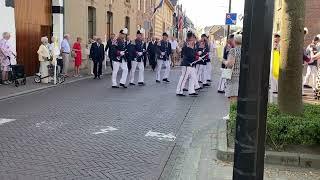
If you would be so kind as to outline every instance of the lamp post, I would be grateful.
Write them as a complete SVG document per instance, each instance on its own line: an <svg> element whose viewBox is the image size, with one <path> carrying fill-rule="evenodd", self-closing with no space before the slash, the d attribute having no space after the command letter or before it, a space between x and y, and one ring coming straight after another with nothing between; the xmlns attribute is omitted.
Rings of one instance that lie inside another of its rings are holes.
<svg viewBox="0 0 320 180"><path fill-rule="evenodd" d="M273 22L274 0L245 0L244 26L243 27L242 53L240 71L240 79L238 101L238 109L236 127L235 149L233 175L233 180L262 180L264 173L265 140L266 128L266 122L268 98L270 64L272 37Z"/></svg>

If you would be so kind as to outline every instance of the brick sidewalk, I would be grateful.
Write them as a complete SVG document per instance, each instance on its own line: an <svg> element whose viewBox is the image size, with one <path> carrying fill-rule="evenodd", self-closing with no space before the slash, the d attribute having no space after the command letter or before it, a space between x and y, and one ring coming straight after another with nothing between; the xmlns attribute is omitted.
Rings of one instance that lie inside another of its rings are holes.
<svg viewBox="0 0 320 180"><path fill-rule="evenodd" d="M6 99L34 92L42 90L59 86L66 84L67 84L90 78L92 78L92 75L88 75L87 71L89 70L85 69L83 69L81 75L82 73L82 77L73 77L72 74L74 73L70 72L71 76L67 78L63 84L59 84L55 85L52 83L45 84L37 83L34 82L34 78L33 76L29 77L27 77L27 81L26 85L20 85L19 87L15 87L14 84L6 85L0 85L0 100ZM106 73L111 73L111 70L109 68L103 73L108 74Z"/></svg>

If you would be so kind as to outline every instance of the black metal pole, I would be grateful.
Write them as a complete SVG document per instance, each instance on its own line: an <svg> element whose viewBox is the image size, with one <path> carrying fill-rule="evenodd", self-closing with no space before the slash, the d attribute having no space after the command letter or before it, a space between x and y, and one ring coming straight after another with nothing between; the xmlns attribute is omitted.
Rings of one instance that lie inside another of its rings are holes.
<svg viewBox="0 0 320 180"><path fill-rule="evenodd" d="M229 0L229 6L228 13L231 13L232 4L232 0ZM230 34L230 25L228 25L227 30L227 40Z"/></svg>
<svg viewBox="0 0 320 180"><path fill-rule="evenodd" d="M268 98L271 49L273 22L273 18L274 0L245 0L245 7L242 51L240 80L238 102L238 110L236 128L235 150L233 174L233 180L262 180L264 173L265 138L266 130L266 121Z"/></svg>

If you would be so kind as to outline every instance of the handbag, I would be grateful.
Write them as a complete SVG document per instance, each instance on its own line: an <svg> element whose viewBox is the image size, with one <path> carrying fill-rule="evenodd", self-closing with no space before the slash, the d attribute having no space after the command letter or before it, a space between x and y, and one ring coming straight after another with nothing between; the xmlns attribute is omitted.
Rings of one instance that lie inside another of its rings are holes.
<svg viewBox="0 0 320 180"><path fill-rule="evenodd" d="M233 69L229 69L221 68L222 74L221 73L221 78L225 79L230 80L232 76Z"/></svg>
<svg viewBox="0 0 320 180"><path fill-rule="evenodd" d="M74 58L78 57L77 56L76 52L74 51L71 52L71 57Z"/></svg>

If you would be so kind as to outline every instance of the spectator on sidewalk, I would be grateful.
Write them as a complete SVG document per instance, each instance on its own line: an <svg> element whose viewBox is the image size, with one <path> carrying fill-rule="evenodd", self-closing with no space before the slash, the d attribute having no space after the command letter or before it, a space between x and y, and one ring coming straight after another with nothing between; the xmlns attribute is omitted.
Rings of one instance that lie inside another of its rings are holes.
<svg viewBox="0 0 320 180"><path fill-rule="evenodd" d="M170 56L171 56L171 63L172 67L176 66L178 63L178 43L175 37L172 37L170 41L172 50L172 52Z"/></svg>
<svg viewBox="0 0 320 180"><path fill-rule="evenodd" d="M77 41L74 43L73 47L73 51L75 55L74 60L75 73L74 76L77 77L81 76L80 73L80 67L82 63L82 52L81 45L82 39L79 37L77 37Z"/></svg>
<svg viewBox="0 0 320 180"><path fill-rule="evenodd" d="M64 35L64 38L61 43L61 51L63 62L63 73L67 78L68 76L68 72L69 68L71 48L69 43L70 37L70 36L71 35L68 34Z"/></svg>
<svg viewBox="0 0 320 180"><path fill-rule="evenodd" d="M97 38L97 42L93 43L90 50L90 57L92 60L94 64L94 67L93 72L95 77L93 78L96 79L100 79L102 74L102 64L105 58L105 49L103 44L101 38Z"/></svg>
<svg viewBox="0 0 320 180"><path fill-rule="evenodd" d="M154 72L157 63L156 62L156 57L157 43L155 37L152 37L152 39L149 43L147 48L147 52L149 56L149 64Z"/></svg>
<svg viewBox="0 0 320 180"><path fill-rule="evenodd" d="M229 52L234 46L234 36L232 33L228 38L226 46L224 47L223 54L223 60L222 60L223 62L226 61L228 57ZM225 87L226 79L225 79L221 77L218 85L218 93L225 93ZM222 68L226 68L224 63L222 63L221 69Z"/></svg>
<svg viewBox="0 0 320 180"><path fill-rule="evenodd" d="M2 35L2 39L0 41L0 61L2 76L2 84L6 85L10 84L8 78L8 73L10 70L10 59L13 58L13 53L11 45L9 44L9 40L11 36L10 33L6 32L5 31Z"/></svg>
<svg viewBox="0 0 320 180"><path fill-rule="evenodd" d="M110 62L111 69L113 70L113 61L115 57L114 49L115 51L115 49L113 45L113 40L114 42L116 38L114 33L112 33L108 41L107 42L105 50L108 55Z"/></svg>
<svg viewBox="0 0 320 180"><path fill-rule="evenodd" d="M225 92L226 98L227 96L231 103L233 103L237 102L239 86L240 68L241 55L242 35L238 34L234 36L235 43L235 47L231 49L230 49L227 60L223 62L227 68L233 69L232 70L232 75L230 80L229 78L226 82L226 88ZM229 119L229 115L228 115L222 119L228 120Z"/></svg>
<svg viewBox="0 0 320 180"><path fill-rule="evenodd" d="M48 65L50 65L52 59L49 48L48 38L46 37L42 37L41 40L41 44L37 52L38 54L38 59L40 63L39 72L39 73L41 77L48 77L41 80L42 83L49 83L49 79L48 74L49 74L48 69Z"/></svg>
<svg viewBox="0 0 320 180"><path fill-rule="evenodd" d="M50 52L50 53L52 56L52 61L51 63L56 66L57 64L58 66L58 61L60 53L59 47L57 42L57 38L53 36L51 39L51 44L48 45ZM59 72L59 67L58 70Z"/></svg>
<svg viewBox="0 0 320 180"><path fill-rule="evenodd" d="M310 62L306 63L308 64L307 68L307 72L303 82L304 88L313 88L313 90L315 90L316 82L316 77L318 70L317 64L317 60L313 59L311 59ZM319 41L320 41L319 37L315 37L312 42L307 48L306 51L310 58L311 57L312 57L319 52L320 52ZM312 77L312 86L309 86L309 82L311 77Z"/></svg>

